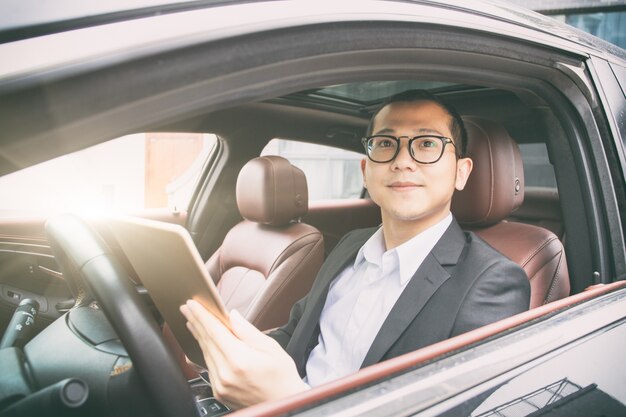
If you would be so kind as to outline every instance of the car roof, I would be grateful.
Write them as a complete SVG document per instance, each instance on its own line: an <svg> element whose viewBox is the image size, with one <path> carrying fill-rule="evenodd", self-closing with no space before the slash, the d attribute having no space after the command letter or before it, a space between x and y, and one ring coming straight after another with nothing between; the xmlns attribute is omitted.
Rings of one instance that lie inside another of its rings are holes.
<svg viewBox="0 0 626 417"><path fill-rule="evenodd" d="M10 100L5 100L5 131L12 132L2 140L2 147L20 149L20 155L3 172L10 172L64 151L75 150L137 129L158 128L220 110L207 104L215 99L209 93L184 106L165 105L167 116L157 116L153 109L142 118L128 123L104 123L100 129L82 129L80 136L69 132L80 126L74 122L96 118L104 120L124 108L143 105L136 97L154 97L155 102L164 103L155 92L176 85L179 93L195 87L192 80L204 82L212 77L206 62L184 69L179 57L162 65L162 57L187 56L203 60L206 56L196 53L196 46L215 48L222 44L226 59L215 63L234 71L232 56L241 53L245 59L254 38L273 37L268 49L253 52L270 60L278 53L291 54L297 34L311 43L311 49L297 53L316 55L318 39L309 35L331 28L335 31L344 29L348 39L357 38L352 30L371 31L371 27L400 28L407 45L414 44L414 32L441 29L433 39L442 42L444 54L440 56L437 47L431 50L451 66L449 58L463 48L457 41L473 34L486 41L473 44L477 67L482 72L492 47L500 40L513 41L518 45L529 45L528 49L514 50L514 59L523 62L531 58L524 51L537 53L550 71L560 71L552 65L556 61L577 66L595 50L498 18L493 18L500 4L480 3L483 8L470 14L459 8L443 2L408 2L380 0L333 2L292 1L232 2L189 12L171 13L129 21L122 21L13 42L0 44L0 93L23 106L27 102L32 111L20 112L20 106L9 107ZM391 91L386 87L381 97L347 96L332 84L343 83L345 88L364 81L403 81L402 74L375 76L371 73L357 76L351 72L342 77L306 83L296 89L287 85L267 84L268 91L253 100L295 109L327 110L351 127L349 134L357 138L370 113ZM492 93L487 90L473 90L474 86L503 87L498 83L475 83L472 77L453 77L439 79L439 73L431 75L420 72L420 81L453 81L449 86L417 86L454 99ZM143 71L145 67L173 83L154 87ZM236 89L231 89L234 102L220 102L220 108L243 104L238 82ZM519 102L510 98L506 82L498 97L510 106ZM501 114L501 122L513 131L524 131L524 127L506 120L509 114ZM174 67L183 72L192 70L194 78L172 76ZM45 144L34 152L26 147L29 139ZM352 54L328 54L334 60L352 60ZM71 146L66 149L51 144L71 137ZM56 92L54 107L47 109L48 95L52 91ZM91 100L92 95L101 99L92 101L93 106L80 106L81 100ZM397 50L397 43L388 47L404 59L406 52ZM419 60L426 59L425 53L419 50ZM83 89L66 88L75 83ZM520 140L530 142L534 139L520 136ZM370 43L358 47L369 51ZM410 74L404 81L417 81ZM519 111L526 111L529 106L520 106ZM285 33L292 35L283 43ZM59 127L59 132L50 130L54 126ZM128 82L133 88L122 88ZM15 149L6 153L18 155ZM402 89L415 87L402 84ZM536 14L538 20L547 19ZM13 119L9 114L20 114ZM485 111L498 111L485 107Z"/></svg>
<svg viewBox="0 0 626 417"><path fill-rule="evenodd" d="M199 6L208 3L215 3L219 1L157 0L110 0L102 2L93 2L77 0L61 0L50 2L39 0L5 0L1 7L3 11L0 15L0 41L6 42L102 24L111 23L136 18L160 15L164 13L184 10L193 5Z"/></svg>
<svg viewBox="0 0 626 417"><path fill-rule="evenodd" d="M285 0L112 0L105 2L86 2L79 0L58 0L52 4L42 0L5 0L0 7L0 43L7 42L71 30L130 20L164 15L214 7L251 3L262 3L281 2ZM442 8L452 11L459 11L510 23L539 32L549 38L558 38L599 51L605 51L626 60L626 51L610 43L553 19L514 4L489 0L478 0L467 4L448 0L380 0L389 6L393 3L412 3L418 5ZM354 10L367 9L367 5L362 1L348 1L340 2L345 5L355 4ZM332 1L315 2L317 7L334 6Z"/></svg>
<svg viewBox="0 0 626 417"><path fill-rule="evenodd" d="M210 1L173 3L146 8L126 10L141 14L125 19L111 12L121 20L114 23L95 23L91 26L47 36L37 36L19 41L1 43L2 39L16 35L29 36L41 30L60 31L60 21L55 19L53 23L3 30L0 24L0 56L4 62L0 69L0 88L16 81L20 84L32 74L44 74L54 77L55 69L63 69L64 75L78 72L87 65L92 69L103 64L182 48L203 42L278 29L337 23L388 21L448 26L455 29L487 33L491 36L521 39L525 42L583 57L595 55L626 66L626 51L539 14L507 4L484 1L472 3L472 10L443 1L360 0L356 2L348 0L340 2L325 1L313 2L304 0L278 1ZM70 27L71 19L63 23L66 29ZM167 14L158 11L170 6ZM147 12L151 17L136 18ZM191 5L203 7L190 11ZM77 27L85 23L78 18Z"/></svg>

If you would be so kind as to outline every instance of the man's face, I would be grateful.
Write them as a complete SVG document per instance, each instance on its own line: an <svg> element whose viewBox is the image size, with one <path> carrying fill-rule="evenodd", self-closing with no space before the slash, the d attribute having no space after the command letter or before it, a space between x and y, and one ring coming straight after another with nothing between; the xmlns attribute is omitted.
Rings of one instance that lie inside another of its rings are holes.
<svg viewBox="0 0 626 417"><path fill-rule="evenodd" d="M467 158L457 160L455 156L455 147L451 144L446 145L443 155L436 164L420 164L411 158L408 148L408 139L425 133L453 138L450 129L451 116L439 104L429 101L417 101L415 102L395 102L381 109L374 121L372 135L383 134L401 137L401 147L395 159L386 163L376 163L366 159L362 164L364 183L373 201L381 207L383 223L401 222L410 222L414 225L418 224L422 230L436 223L449 213L451 199L455 189L463 189L472 167L472 161Z"/></svg>

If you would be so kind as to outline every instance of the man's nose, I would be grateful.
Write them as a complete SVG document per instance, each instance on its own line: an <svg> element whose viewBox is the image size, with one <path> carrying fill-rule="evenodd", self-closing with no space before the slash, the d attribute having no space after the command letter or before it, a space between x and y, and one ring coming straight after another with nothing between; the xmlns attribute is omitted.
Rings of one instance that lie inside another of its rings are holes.
<svg viewBox="0 0 626 417"><path fill-rule="evenodd" d="M400 144L400 148L395 158L392 163L392 167L398 169L404 169L408 168L411 169L415 169L417 163L412 157L410 153L408 140L401 140Z"/></svg>

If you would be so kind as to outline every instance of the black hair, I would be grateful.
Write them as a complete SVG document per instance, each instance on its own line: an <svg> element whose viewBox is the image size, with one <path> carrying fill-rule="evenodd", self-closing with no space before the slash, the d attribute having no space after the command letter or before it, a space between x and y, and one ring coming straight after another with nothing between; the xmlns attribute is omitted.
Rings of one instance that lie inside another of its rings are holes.
<svg viewBox="0 0 626 417"><path fill-rule="evenodd" d="M441 98L425 90L415 89L395 94L387 98L376 110L371 117L366 132L366 136L371 136L375 118L383 108L390 104L398 102L405 102L428 101L434 102L443 108L451 116L450 130L457 149L456 153L458 157L465 157L467 149L467 132L463 121L460 115L454 107Z"/></svg>

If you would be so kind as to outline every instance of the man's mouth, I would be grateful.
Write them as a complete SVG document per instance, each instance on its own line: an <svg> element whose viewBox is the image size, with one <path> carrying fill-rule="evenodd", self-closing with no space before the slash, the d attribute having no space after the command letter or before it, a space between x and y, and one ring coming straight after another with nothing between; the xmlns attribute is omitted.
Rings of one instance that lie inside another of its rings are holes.
<svg viewBox="0 0 626 417"><path fill-rule="evenodd" d="M397 181L387 185L395 191L411 191L416 189L422 187L422 185L412 182L402 181Z"/></svg>

